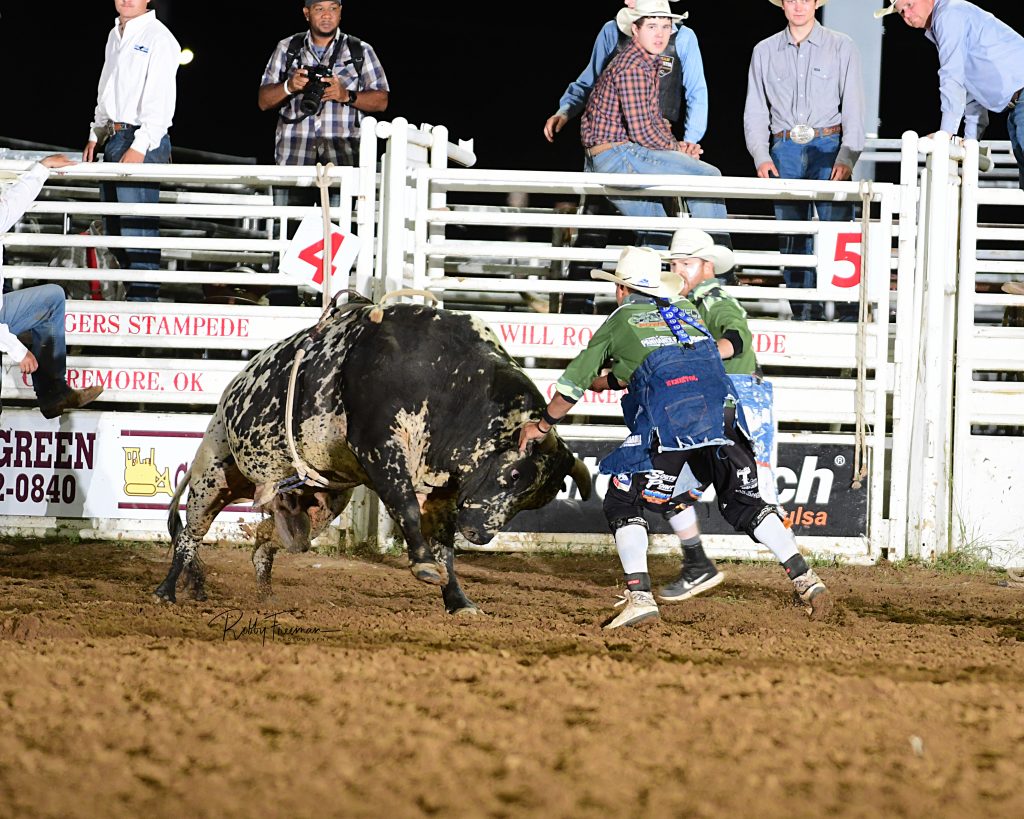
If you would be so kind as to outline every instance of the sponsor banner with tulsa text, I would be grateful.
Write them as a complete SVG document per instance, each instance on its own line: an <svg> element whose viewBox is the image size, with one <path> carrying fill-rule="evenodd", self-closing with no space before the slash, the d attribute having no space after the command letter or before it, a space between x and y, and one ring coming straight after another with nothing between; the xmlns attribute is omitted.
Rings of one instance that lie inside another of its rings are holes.
<svg viewBox="0 0 1024 819"><path fill-rule="evenodd" d="M798 536L856 537L867 534L867 489L854 490L850 487L854 449L852 445L799 444L780 442L778 449L779 466L776 471L780 502L787 514L788 522ZM581 501L576 487L568 480L556 500L541 510L520 513L505 530L511 532L607 533L608 529L602 506L610 476L598 474L597 462L616 447L618 442L586 440L568 440L569 445L590 468L594 479L594 491L589 501ZM734 534L735 530L720 516L712 487L708 489L697 508L700 529L707 534ZM671 527L658 514L647 514L651 533L671 534Z"/></svg>

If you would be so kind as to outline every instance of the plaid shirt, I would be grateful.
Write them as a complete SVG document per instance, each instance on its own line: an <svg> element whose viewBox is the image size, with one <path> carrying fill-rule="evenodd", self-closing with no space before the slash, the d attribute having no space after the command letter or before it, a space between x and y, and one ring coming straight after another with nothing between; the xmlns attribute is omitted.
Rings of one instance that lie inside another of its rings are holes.
<svg viewBox="0 0 1024 819"><path fill-rule="evenodd" d="M589 148L609 142L633 142L650 149L659 150L678 150L678 144L672 133L670 125L661 115L659 95L659 71L661 63L657 56L649 55L633 41L612 60L601 74L588 101L581 123L581 136L584 147Z"/></svg>
<svg viewBox="0 0 1024 819"><path fill-rule="evenodd" d="M313 165L320 160L347 165L354 164L353 149L350 141L359 137L362 114L354 107L331 100L322 106L320 112L295 123L288 123L279 117L276 132L275 159L279 165ZM332 72L346 89L390 91L386 76L374 50L367 42L363 41L364 59L361 75L357 78L351 59L347 39L342 46ZM336 45L333 39L320 58L315 55L307 32L296 66L284 66L292 36L279 41L264 72L261 85L275 84L283 81L282 73L287 70L288 77L297 67L328 63ZM290 95L278 112L291 120L300 117L299 105L302 93ZM345 36L339 31L337 36Z"/></svg>

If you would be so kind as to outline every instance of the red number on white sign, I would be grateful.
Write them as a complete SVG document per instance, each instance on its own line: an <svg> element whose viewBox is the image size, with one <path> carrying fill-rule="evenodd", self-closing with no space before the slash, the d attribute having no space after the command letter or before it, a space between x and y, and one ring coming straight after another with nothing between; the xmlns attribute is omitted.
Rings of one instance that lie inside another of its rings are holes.
<svg viewBox="0 0 1024 819"><path fill-rule="evenodd" d="M833 276L831 283L839 287L854 287L860 284L862 258L861 254L848 249L848 245L859 245L861 241L861 233L839 233L837 237L835 261L847 261L853 265L853 274L847 277L842 277L837 274Z"/></svg>
<svg viewBox="0 0 1024 819"><path fill-rule="evenodd" d="M323 263L324 239L302 250L298 255L299 259L313 266L317 271L313 279L314 284L323 285ZM339 233L332 233L331 242L332 255L331 259L333 263L345 238ZM332 263L331 272L332 278L337 269Z"/></svg>

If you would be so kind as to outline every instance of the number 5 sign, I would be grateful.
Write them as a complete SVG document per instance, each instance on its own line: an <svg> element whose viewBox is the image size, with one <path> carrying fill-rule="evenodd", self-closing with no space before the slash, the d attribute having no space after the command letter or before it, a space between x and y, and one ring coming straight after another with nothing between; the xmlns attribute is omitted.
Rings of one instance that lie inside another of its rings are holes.
<svg viewBox="0 0 1024 819"><path fill-rule="evenodd" d="M323 292L323 262L324 250L323 217L318 213L304 217L288 246L281 263L281 271L318 291ZM358 255L360 243L357 235L344 233L332 223L331 247L332 257L330 292L336 294L349 286L348 275Z"/></svg>
<svg viewBox="0 0 1024 819"><path fill-rule="evenodd" d="M817 264L817 289L824 292L832 291L836 296L855 297L859 289L863 269L862 226L860 222L819 222L816 246ZM883 298L890 285L891 242L880 224L871 224L869 228L870 250L868 292L872 298Z"/></svg>

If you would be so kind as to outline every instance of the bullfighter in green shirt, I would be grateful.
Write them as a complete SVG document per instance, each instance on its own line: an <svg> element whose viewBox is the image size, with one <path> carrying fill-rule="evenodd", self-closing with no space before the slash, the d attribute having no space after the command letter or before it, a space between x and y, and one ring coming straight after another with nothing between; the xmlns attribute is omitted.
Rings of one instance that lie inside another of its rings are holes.
<svg viewBox="0 0 1024 819"><path fill-rule="evenodd" d="M606 629L632 625L660 615L652 591L647 565L648 525L643 511L659 512L670 520L695 501L708 485L715 485L722 514L736 529L765 544L794 539L782 523L775 506L764 501L759 493L754 453L735 410L734 390L725 372L717 345L691 302L678 296L678 276L662 270L662 256L650 248L626 247L613 274L595 269L591 277L615 282L618 307L593 336L587 348L571 363L556 383L556 392L539 420L526 423L520 431L520 449L545 436L589 389L630 389L621 404L630 436L600 463L601 472L612 476L603 506L623 566L626 586L621 612L604 625ZM823 614L829 602L825 586L804 563L797 591L817 616Z"/></svg>

